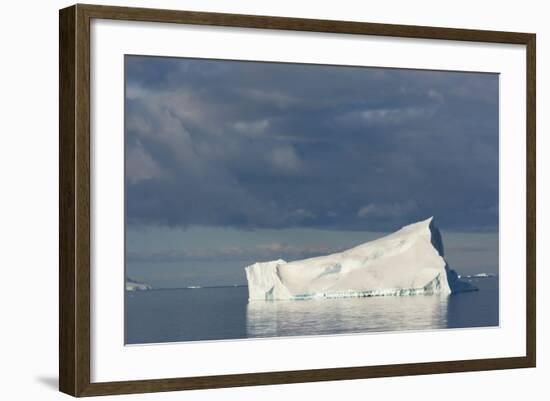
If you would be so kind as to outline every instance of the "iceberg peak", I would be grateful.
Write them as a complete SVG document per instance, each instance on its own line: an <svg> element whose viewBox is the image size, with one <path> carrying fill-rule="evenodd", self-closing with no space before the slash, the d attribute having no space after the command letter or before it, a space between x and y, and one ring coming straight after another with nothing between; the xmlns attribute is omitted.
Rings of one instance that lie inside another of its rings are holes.
<svg viewBox="0 0 550 401"><path fill-rule="evenodd" d="M459 279L457 273L450 269L444 257L444 249L441 233L435 224L433 216L425 220L408 225L393 233L377 239L334 254L287 262L282 259L266 262L258 262L245 268L248 284L249 300L274 300L401 295L427 295L440 294L447 295L455 292L476 290L472 285Z"/></svg>

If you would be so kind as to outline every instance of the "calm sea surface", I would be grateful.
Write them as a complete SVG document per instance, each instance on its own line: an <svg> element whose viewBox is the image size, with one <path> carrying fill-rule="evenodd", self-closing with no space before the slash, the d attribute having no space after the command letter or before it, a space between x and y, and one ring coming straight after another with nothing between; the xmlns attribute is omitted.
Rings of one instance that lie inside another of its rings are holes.
<svg viewBox="0 0 550 401"><path fill-rule="evenodd" d="M286 336L295 336L390 331L499 326L499 303L498 278L482 278L469 280L480 289L476 292L454 294L450 296L425 296L383 297L266 302L262 301L248 301L248 287L228 287L139 291L126 293L126 343L130 344Z"/></svg>

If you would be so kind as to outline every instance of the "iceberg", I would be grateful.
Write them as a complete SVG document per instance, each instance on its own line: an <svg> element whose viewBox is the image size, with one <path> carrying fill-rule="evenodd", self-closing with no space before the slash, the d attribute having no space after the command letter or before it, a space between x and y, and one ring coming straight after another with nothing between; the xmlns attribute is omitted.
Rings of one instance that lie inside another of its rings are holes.
<svg viewBox="0 0 550 401"><path fill-rule="evenodd" d="M464 278L468 279L475 278L492 278L496 277L496 274L492 273L476 273L478 274L466 275L459 275L459 278Z"/></svg>
<svg viewBox="0 0 550 401"><path fill-rule="evenodd" d="M150 285L145 283L134 280L130 278L127 278L125 285L126 291L140 291L151 290L152 288Z"/></svg>
<svg viewBox="0 0 550 401"><path fill-rule="evenodd" d="M460 279L455 271L451 269L445 259L442 237L431 216L429 219L408 225L391 234L338 253L289 262L282 259L272 261L255 263L245 268L249 293L249 300L291 300L383 296L434 295L448 295L452 293L478 290L475 286Z"/></svg>

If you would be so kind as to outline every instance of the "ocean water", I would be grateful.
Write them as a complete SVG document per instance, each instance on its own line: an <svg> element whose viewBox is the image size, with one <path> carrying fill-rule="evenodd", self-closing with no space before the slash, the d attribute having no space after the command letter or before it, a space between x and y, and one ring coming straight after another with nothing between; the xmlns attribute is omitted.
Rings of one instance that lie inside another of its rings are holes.
<svg viewBox="0 0 550 401"><path fill-rule="evenodd" d="M125 343L132 344L272 337L285 336L302 336L394 331L499 326L499 299L498 278L470 279L480 291L440 296L429 296L382 297L288 301L248 301L248 290L246 286L181 289L168 289L130 292L126 292L125 327Z"/></svg>

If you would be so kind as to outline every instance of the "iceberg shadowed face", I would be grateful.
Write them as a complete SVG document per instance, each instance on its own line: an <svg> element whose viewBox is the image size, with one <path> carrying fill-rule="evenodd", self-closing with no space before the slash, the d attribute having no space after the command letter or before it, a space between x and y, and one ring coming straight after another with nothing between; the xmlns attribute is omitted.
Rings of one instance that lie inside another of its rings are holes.
<svg viewBox="0 0 550 401"><path fill-rule="evenodd" d="M303 64L140 56L125 56L125 154L126 276L125 340L128 344L286 336L293 336L498 326L499 80L498 74Z"/></svg>

